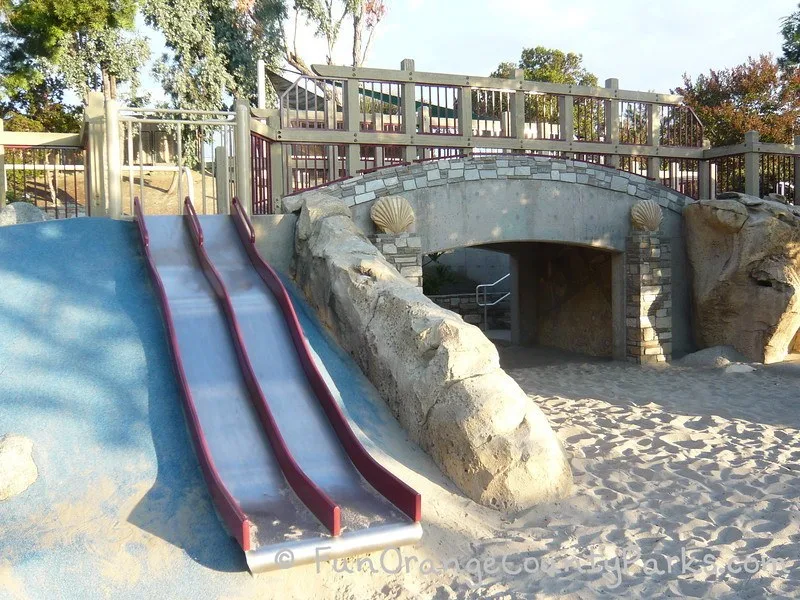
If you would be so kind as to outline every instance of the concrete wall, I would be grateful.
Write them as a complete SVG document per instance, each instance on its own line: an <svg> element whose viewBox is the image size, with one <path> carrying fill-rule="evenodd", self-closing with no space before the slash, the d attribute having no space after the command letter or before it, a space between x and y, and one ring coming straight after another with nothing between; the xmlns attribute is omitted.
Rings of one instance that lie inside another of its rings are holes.
<svg viewBox="0 0 800 600"><path fill-rule="evenodd" d="M402 193L415 209L416 221L412 229L423 239L423 252L427 253L471 246L514 241L549 241L583 245L623 252L630 227L630 209L640 198L608 189L549 180L483 180L452 183L444 187L424 188ZM366 232L372 231L374 227L369 216L372 202L352 206L354 220ZM665 210L663 228L667 235L680 237L681 219L679 211Z"/></svg>
<svg viewBox="0 0 800 600"><path fill-rule="evenodd" d="M552 181L512 180L508 181L487 180L455 183L443 187L425 188L403 193L414 208L417 218L414 229L423 241L423 254L462 247L513 241L543 241L582 245L623 253L630 228L630 209L640 198L609 189ZM673 259L673 332L675 352L679 355L694 349L690 324L690 302L681 214L676 210L666 209L661 232L671 240ZM354 219L364 231L371 231L374 226L369 217L370 203L352 206Z"/></svg>
<svg viewBox="0 0 800 600"><path fill-rule="evenodd" d="M488 249L470 247L452 250L438 258L437 263L448 266L468 280L478 284L494 282L510 272L510 257L505 253ZM505 280L492 289L497 292L506 292L510 290L510 280Z"/></svg>
<svg viewBox="0 0 800 600"><path fill-rule="evenodd" d="M293 270L293 261L295 249L294 244L295 228L297 216L293 214L283 214L281 215L257 215L251 217L255 233L256 244L259 251L265 259L274 269L283 274L291 275Z"/></svg>
<svg viewBox="0 0 800 600"><path fill-rule="evenodd" d="M329 186L325 191L344 200L351 208L354 220L368 235L375 231L368 212L376 199L389 194L400 194L408 199L415 211L416 219L413 229L422 239L422 252L428 253L458 248L529 241L550 242L593 247L615 252L614 273L624 277L624 254L630 227L630 208L641 199L653 199L663 208L664 217L660 234L669 238L673 257L673 351L678 355L694 349L690 325L690 303L681 212L688 198L643 177L592 164L555 158L505 155L444 160L384 169ZM624 301L621 314L615 307L615 320L624 319ZM615 294L624 298L623 284L616 286Z"/></svg>

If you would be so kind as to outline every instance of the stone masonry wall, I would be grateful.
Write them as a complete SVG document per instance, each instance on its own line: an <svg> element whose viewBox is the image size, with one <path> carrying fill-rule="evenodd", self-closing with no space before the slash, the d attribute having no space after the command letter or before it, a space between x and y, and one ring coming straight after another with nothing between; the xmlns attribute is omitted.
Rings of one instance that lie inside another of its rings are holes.
<svg viewBox="0 0 800 600"><path fill-rule="evenodd" d="M400 274L416 287L422 289L422 267L421 238L408 233L397 234L387 233L380 233L369 238L390 264L396 268Z"/></svg>
<svg viewBox="0 0 800 600"><path fill-rule="evenodd" d="M680 214L687 198L644 177L596 164L544 156L503 154L499 155L442 159L382 168L371 172L357 175L349 179L326 186L325 192L341 199L349 206L370 202L380 197L423 188L430 188L462 181L487 180L547 180L581 184L623 192L639 199L653 199L663 208ZM292 200L288 197L284 210L295 211L300 199Z"/></svg>
<svg viewBox="0 0 800 600"><path fill-rule="evenodd" d="M626 327L626 357L628 361L641 364L664 363L670 361L672 349L672 304L671 281L671 252L668 238L659 238L657 233L633 231L628 238L627 258Z"/></svg>

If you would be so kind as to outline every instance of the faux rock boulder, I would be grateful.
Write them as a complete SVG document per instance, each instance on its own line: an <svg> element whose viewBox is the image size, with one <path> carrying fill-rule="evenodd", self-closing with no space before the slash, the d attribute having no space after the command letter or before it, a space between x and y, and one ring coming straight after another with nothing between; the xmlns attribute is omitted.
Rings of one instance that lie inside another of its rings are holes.
<svg viewBox="0 0 800 600"><path fill-rule="evenodd" d="M47 220L44 212L32 204L25 202L13 202L0 209L0 226L14 225L23 223L38 222Z"/></svg>
<svg viewBox="0 0 800 600"><path fill-rule="evenodd" d="M766 198L762 199L737 193L726 193L713 200L702 200L684 207L688 259L691 267L696 341L701 347L731 345L751 361L770 363L783 360L791 350L800 325L800 208Z"/></svg>
<svg viewBox="0 0 800 600"><path fill-rule="evenodd" d="M409 433L434 459L445 473L473 500L502 510L517 510L566 496L571 488L572 476L565 454L541 410L500 367L496 349L477 327L466 324L459 316L434 304L390 265L343 211L344 204L319 191L302 194L301 212L296 233L296 278L310 302L341 344L354 358L388 403L396 417Z"/></svg>

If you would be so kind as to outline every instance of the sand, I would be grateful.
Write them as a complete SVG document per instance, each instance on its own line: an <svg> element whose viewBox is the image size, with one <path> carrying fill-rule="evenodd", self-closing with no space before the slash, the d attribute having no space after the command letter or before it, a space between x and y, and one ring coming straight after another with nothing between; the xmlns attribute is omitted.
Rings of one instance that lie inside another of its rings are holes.
<svg viewBox="0 0 800 600"><path fill-rule="evenodd" d="M798 377L761 367L750 373L725 374L724 369L672 368L661 370L576 358L556 353L511 348L503 351L504 362L511 374L547 414L570 455L576 486L571 498L510 517L478 507L433 474L427 458L408 451L393 468L424 494L425 536L417 548L401 550L404 558L414 561L402 574L369 573L370 564L362 559L361 571L336 573L331 563L296 571L314 578L314 588L335 590L335 598L557 598L654 597L786 598L800 596L800 470L800 398ZM428 574L420 563L427 558L447 570ZM397 567L396 553L383 556L389 571ZM302 590L286 580L283 593ZM380 572L380 555L372 554L371 561Z"/></svg>
<svg viewBox="0 0 800 600"><path fill-rule="evenodd" d="M674 366L659 371L549 352L503 348L505 367L547 414L567 450L576 480L572 497L516 515L505 515L468 501L442 474L429 457L409 440L375 390L325 337L301 301L295 304L304 328L367 450L423 495L423 539L416 547L256 576L246 574L242 553L217 521L187 435L160 317L147 283L132 224L96 218L7 227L0 238L6 268L0 275L0 431L32 438L39 479L24 492L0 504L0 598L155 598L360 599L660 598L665 597L784 598L800 597L800 480L797 473L800 460L800 361L729 374L722 369ZM719 559L713 572L689 561L666 572L666 557L680 557L682 549L691 558ZM760 561L727 569L724 562L749 558ZM627 548L631 565L618 565L614 557ZM761 557L786 563L760 565Z"/></svg>
<svg viewBox="0 0 800 600"><path fill-rule="evenodd" d="M195 565L187 570L179 548L141 530L127 514L143 494L140 489L115 513L99 521L58 509L60 529L48 535L72 537L75 529L94 542L105 559L96 591L102 597L131 598L159 589L170 598L283 599L295 598L479 600L569 598L792 598L800 596L800 449L799 370L757 367L753 372L726 374L725 369L671 367L660 370L574 357L556 352L506 348L501 353L505 367L546 413L569 454L575 478L574 494L567 499L509 516L477 505L460 494L431 461L378 406L375 424L362 420L356 429L371 453L423 494L424 538L417 546L255 576ZM0 581L8 598L31 598L29 581L15 571L12 564L0 560ZM198 532L200 523L169 520L171 528ZM134 556L125 551L133 540L139 549ZM191 505L190 512L202 517L202 506ZM46 539L37 539L37 547L52 546ZM93 493L107 496L101 485Z"/></svg>

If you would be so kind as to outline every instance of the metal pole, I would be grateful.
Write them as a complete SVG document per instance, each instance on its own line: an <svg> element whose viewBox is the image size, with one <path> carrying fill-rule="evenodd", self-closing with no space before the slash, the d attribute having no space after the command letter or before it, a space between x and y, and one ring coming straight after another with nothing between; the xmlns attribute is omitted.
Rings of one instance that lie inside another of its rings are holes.
<svg viewBox="0 0 800 600"><path fill-rule="evenodd" d="M214 149L215 167L215 178L217 194L217 213L222 215L229 214L230 210L229 185L229 167L227 149L223 146L219 146Z"/></svg>
<svg viewBox="0 0 800 600"><path fill-rule="evenodd" d="M263 59L258 59L257 64L257 84L258 88L257 95L257 107L260 109L266 109L266 84L265 63Z"/></svg>
<svg viewBox="0 0 800 600"><path fill-rule="evenodd" d="M143 125L139 124L138 149L139 177L139 184L140 192L139 197L142 209L145 210L145 200L144 177L144 163L143 140Z"/></svg>
<svg viewBox="0 0 800 600"><path fill-rule="evenodd" d="M128 178L130 213L133 214L134 186L133 143L133 136L134 126L133 122L128 122L125 129L127 133L127 146Z"/></svg>
<svg viewBox="0 0 800 600"><path fill-rule="evenodd" d="M182 126L176 123L176 139L177 145L176 149L177 153L177 183L178 205L178 214L183 214L183 200L182 176L183 178L182 166L183 162L182 157L183 152L182 147Z"/></svg>

